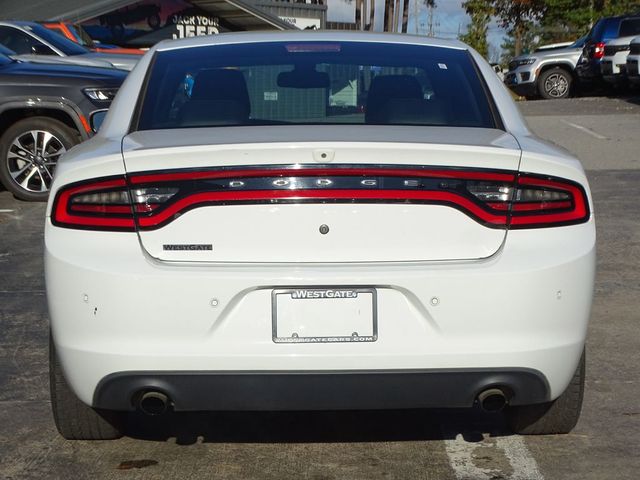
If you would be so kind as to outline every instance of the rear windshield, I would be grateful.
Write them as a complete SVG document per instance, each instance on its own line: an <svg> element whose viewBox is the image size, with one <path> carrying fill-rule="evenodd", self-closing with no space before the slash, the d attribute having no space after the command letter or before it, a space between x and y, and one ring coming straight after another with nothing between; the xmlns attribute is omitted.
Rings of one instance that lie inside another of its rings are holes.
<svg viewBox="0 0 640 480"><path fill-rule="evenodd" d="M622 21L620 27L619 36L622 37L633 36L640 35L640 18L635 18Z"/></svg>
<svg viewBox="0 0 640 480"><path fill-rule="evenodd" d="M271 42L197 47L158 52L152 67L138 122L138 130L222 126L317 124L433 125L496 128L490 101L471 57L467 51L439 47L358 42Z"/></svg>

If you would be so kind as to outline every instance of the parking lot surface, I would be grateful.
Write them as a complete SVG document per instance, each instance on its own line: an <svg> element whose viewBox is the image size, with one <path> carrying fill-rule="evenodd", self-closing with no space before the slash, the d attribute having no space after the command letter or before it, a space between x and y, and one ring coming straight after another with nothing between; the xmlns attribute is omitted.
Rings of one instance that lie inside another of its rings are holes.
<svg viewBox="0 0 640 480"><path fill-rule="evenodd" d="M588 342L586 394L581 420L572 434L561 436L523 437L510 434L500 414L489 415L473 410L255 413L174 414L160 420L131 415L127 437L111 442L69 442L57 436L50 411L48 387L48 324L42 262L44 205L16 201L6 190L0 193L0 478L137 479L195 478L250 479L437 479L442 480L637 479L640 468L640 226L640 99L579 98L570 100L521 103L521 108L534 132L565 147L584 160L593 191L598 232L598 274Z"/></svg>

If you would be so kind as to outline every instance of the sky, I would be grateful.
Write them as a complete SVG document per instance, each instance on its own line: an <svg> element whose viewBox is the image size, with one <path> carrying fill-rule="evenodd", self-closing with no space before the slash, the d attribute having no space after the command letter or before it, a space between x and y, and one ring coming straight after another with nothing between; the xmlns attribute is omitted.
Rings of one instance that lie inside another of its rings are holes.
<svg viewBox="0 0 640 480"><path fill-rule="evenodd" d="M464 33L470 20L461 5L463 0L436 0L436 7L433 11L433 27L435 36L442 38L457 38L459 33ZM423 0L406 0L410 2L409 15L408 33L426 35L428 31L428 9L425 5ZM330 21L340 21L353 22L355 17L355 2L351 0L327 0L328 9L326 18ZM491 46L490 57L495 56L499 57L501 44L504 36L504 30L495 22L490 25L488 38ZM368 0L376 2L375 30L382 30L384 0Z"/></svg>

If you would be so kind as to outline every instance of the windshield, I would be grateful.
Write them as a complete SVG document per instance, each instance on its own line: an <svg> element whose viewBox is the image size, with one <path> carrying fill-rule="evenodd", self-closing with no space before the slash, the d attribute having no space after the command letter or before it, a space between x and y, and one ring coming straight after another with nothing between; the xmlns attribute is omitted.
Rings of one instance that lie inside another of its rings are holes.
<svg viewBox="0 0 640 480"><path fill-rule="evenodd" d="M138 130L173 128L218 126L316 124L438 125L495 128L490 101L471 57L466 50L427 46L358 42L274 42L270 43L208 46L157 52L138 124Z"/></svg>
<svg viewBox="0 0 640 480"><path fill-rule="evenodd" d="M88 50L63 36L63 35L56 33L40 25L29 25L22 28L28 29L43 40L49 43L68 56L86 54Z"/></svg>

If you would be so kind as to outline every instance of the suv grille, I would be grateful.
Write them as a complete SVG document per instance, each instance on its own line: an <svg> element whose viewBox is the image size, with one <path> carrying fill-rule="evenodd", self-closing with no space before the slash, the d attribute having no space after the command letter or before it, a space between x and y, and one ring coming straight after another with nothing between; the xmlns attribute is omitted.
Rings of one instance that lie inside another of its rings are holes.
<svg viewBox="0 0 640 480"><path fill-rule="evenodd" d="M628 45L606 45L604 51L604 55L607 56L612 56L621 51L625 51L629 50L630 46Z"/></svg>
<svg viewBox="0 0 640 480"><path fill-rule="evenodd" d="M516 69L518 65L516 61L511 61L510 63L509 61L508 67L509 71L515 70Z"/></svg>

